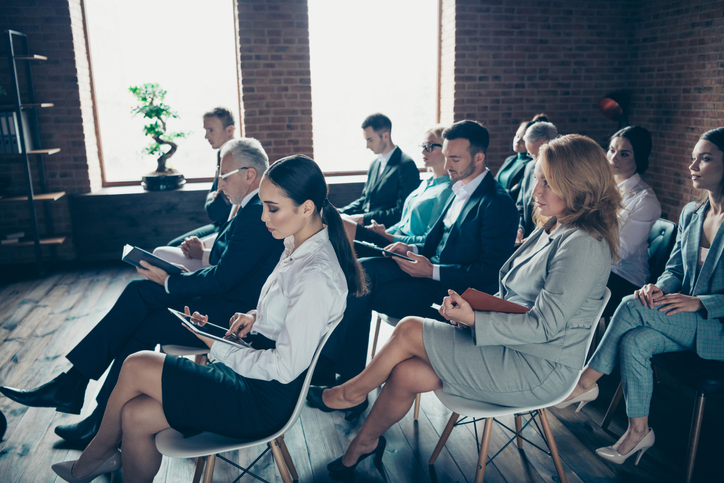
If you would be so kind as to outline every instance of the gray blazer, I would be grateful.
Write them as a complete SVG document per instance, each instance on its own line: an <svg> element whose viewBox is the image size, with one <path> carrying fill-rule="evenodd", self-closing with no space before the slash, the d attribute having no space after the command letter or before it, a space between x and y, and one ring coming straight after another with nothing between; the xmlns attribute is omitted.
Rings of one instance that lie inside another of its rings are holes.
<svg viewBox="0 0 724 483"><path fill-rule="evenodd" d="M658 279L656 284L665 294L679 292L685 295L698 296L705 308L704 318L697 323L696 346L696 353L703 358L708 359L724 360L724 317L724 262L721 258L724 247L724 222L720 225L701 270L698 267L698 256L703 222L710 202L706 201L702 206L696 209L697 202L688 203L683 209L680 217L676 243L663 273ZM673 314L671 318L674 324L678 314ZM705 323L717 320L719 323Z"/></svg>
<svg viewBox="0 0 724 483"><path fill-rule="evenodd" d="M597 240L583 230L562 226L553 231L547 244L534 252L527 251L527 247L535 246L544 229L537 228L503 266L500 271L499 297L510 298L509 285L515 278L525 280L525 292L517 282L517 294L530 302L531 309L526 314L513 314L494 312L475 312L474 341L477 346L501 345L520 352L579 370L583 367L590 328L599 309L610 272L611 261L610 250L605 240ZM518 266L512 267L517 257L524 257ZM504 280L510 271L510 277L505 284Z"/></svg>

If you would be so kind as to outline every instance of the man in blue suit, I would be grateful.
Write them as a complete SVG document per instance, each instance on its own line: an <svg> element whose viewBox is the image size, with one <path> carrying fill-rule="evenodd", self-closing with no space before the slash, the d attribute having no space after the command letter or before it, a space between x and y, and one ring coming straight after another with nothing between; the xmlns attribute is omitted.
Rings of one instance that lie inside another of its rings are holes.
<svg viewBox="0 0 724 483"><path fill-rule="evenodd" d="M372 309L397 318L411 315L440 318L439 313L429 307L433 303L440 303L449 288L461 293L469 287L493 294L498 291L498 274L502 265L512 253L517 229L518 217L515 203L487 169L485 162L485 152L489 143L488 130L475 121L465 120L454 124L443 132L443 151L455 194L421 245L392 244L388 249L413 259L373 257L360 260L369 281L369 294L360 298L349 296L345 316L322 353L333 361L343 380L347 380L361 372L365 365Z"/></svg>
<svg viewBox="0 0 724 483"><path fill-rule="evenodd" d="M97 398L98 406L88 418L76 424L56 427L56 433L69 442L86 445L97 432L107 402L117 380L123 362L130 354L143 350L151 350L158 344L173 344L206 347L199 339L180 324L179 320L168 311L168 307L180 310L185 306L209 316L214 323L224 326L235 312L246 312L255 308L263 285L279 260L283 249L283 241L274 239L261 220L262 204L257 194L261 177L268 167L268 157L256 139L242 138L228 141L222 149L222 159L219 172L219 188L232 203L241 205L237 215L223 226L210 255L211 266L194 271L173 275L143 262L145 269L137 270L148 279L130 282L112 309L67 356L73 367L47 384L28 391L2 387L0 392L19 403L36 407L55 407L58 411L79 414L83 404L85 389L90 379L98 379L112 363L111 369Z"/></svg>

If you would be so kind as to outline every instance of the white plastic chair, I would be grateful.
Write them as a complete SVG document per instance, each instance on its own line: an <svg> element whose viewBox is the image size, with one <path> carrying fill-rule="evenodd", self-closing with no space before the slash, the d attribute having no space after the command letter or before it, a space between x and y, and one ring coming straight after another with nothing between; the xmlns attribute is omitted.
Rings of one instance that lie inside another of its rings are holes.
<svg viewBox="0 0 724 483"><path fill-rule="evenodd" d="M398 324L401 319L395 318L382 313L377 312L377 318L375 332L372 349L371 357L372 359L376 355L376 351L381 322L385 321L384 322L394 327ZM414 420L417 421L419 417L419 414L421 402L421 394L418 393L415 400L414 407Z"/></svg>
<svg viewBox="0 0 724 483"><path fill-rule="evenodd" d="M250 472L248 468L243 468L223 457L219 453L242 449L266 443L267 447L252 463L250 467L254 465L267 451L271 450L282 480L286 483L296 482L299 478L290 455L284 442L283 436L295 423L304 407L313 372L323 347L340 321L341 317L332 323L330 329L318 346L307 372L295 409L287 422L281 429L266 437L254 440L242 440L228 437L209 432L204 432L185 439L181 433L169 428L158 433L155 438L155 443L159 452L166 456L178 458L198 458L193 482L198 483L204 466L203 456L208 456L204 476L204 483L211 483L216 456L242 470L242 475L249 474L258 479L262 479Z"/></svg>
<svg viewBox="0 0 724 483"><path fill-rule="evenodd" d="M438 399L449 409L453 412L429 461L429 465L433 465L455 426L470 423L475 424L476 420L485 419L484 429L482 439L482 448L477 441L477 426L475 432L479 453L479 457L474 483L483 483L485 467L488 461L492 461L499 453L516 438L518 447L522 449L523 439L537 448L545 451L521 435L522 431L538 416L540 420L545 439L556 468L560 482L567 483L564 471L546 415L545 408L559 404L573 391L583 370L582 367L573 383L556 398L547 403L534 406L512 407L502 406L468 399L447 394L440 390L434 391ZM495 418L509 415L515 415L515 432L498 421L498 423L513 434L509 442L488 460L488 450ZM610 291L607 287L601 302L600 309L593 320L587 345L587 350L591 344L602 313L610 297ZM522 413L528 413L530 418L523 427L521 417ZM464 416L463 420L458 421L460 414ZM464 421L468 417L472 417L472 421Z"/></svg>

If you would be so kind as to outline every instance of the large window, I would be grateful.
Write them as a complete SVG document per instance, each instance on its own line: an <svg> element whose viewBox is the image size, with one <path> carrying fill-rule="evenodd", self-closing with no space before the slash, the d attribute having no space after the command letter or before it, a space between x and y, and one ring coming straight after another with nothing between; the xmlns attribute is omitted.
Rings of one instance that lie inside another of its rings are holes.
<svg viewBox="0 0 724 483"><path fill-rule="evenodd" d="M362 1L308 0L315 160L327 171L367 170L374 155L366 150L360 126L366 116L377 111L388 115L393 123L392 140L421 164L419 145L422 141L422 134L435 123L437 102L438 0L368 0Z"/></svg>
<svg viewBox="0 0 724 483"><path fill-rule="evenodd" d="M178 112L179 119L170 120L169 129L191 133L188 137L179 141L179 148L167 165L179 170L188 178L213 177L216 157L206 140L202 122L202 114L216 106L228 107L234 114L239 133L239 108L233 0L84 0L92 68L106 182L139 181L142 175L156 168L155 158L143 153L143 149L149 142L142 129L145 120L130 113L135 101L128 87L155 81L168 91L165 102Z"/></svg>

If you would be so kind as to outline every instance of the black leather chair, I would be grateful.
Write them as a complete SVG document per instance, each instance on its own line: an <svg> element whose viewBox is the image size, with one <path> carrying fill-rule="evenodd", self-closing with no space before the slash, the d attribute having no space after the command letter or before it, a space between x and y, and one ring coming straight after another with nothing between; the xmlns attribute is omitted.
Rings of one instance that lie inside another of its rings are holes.
<svg viewBox="0 0 724 483"><path fill-rule="evenodd" d="M649 267L651 275L649 280L654 281L663 273L666 264L676 241L677 226L674 222L663 219L658 219L654 224L648 238L648 245Z"/></svg>

